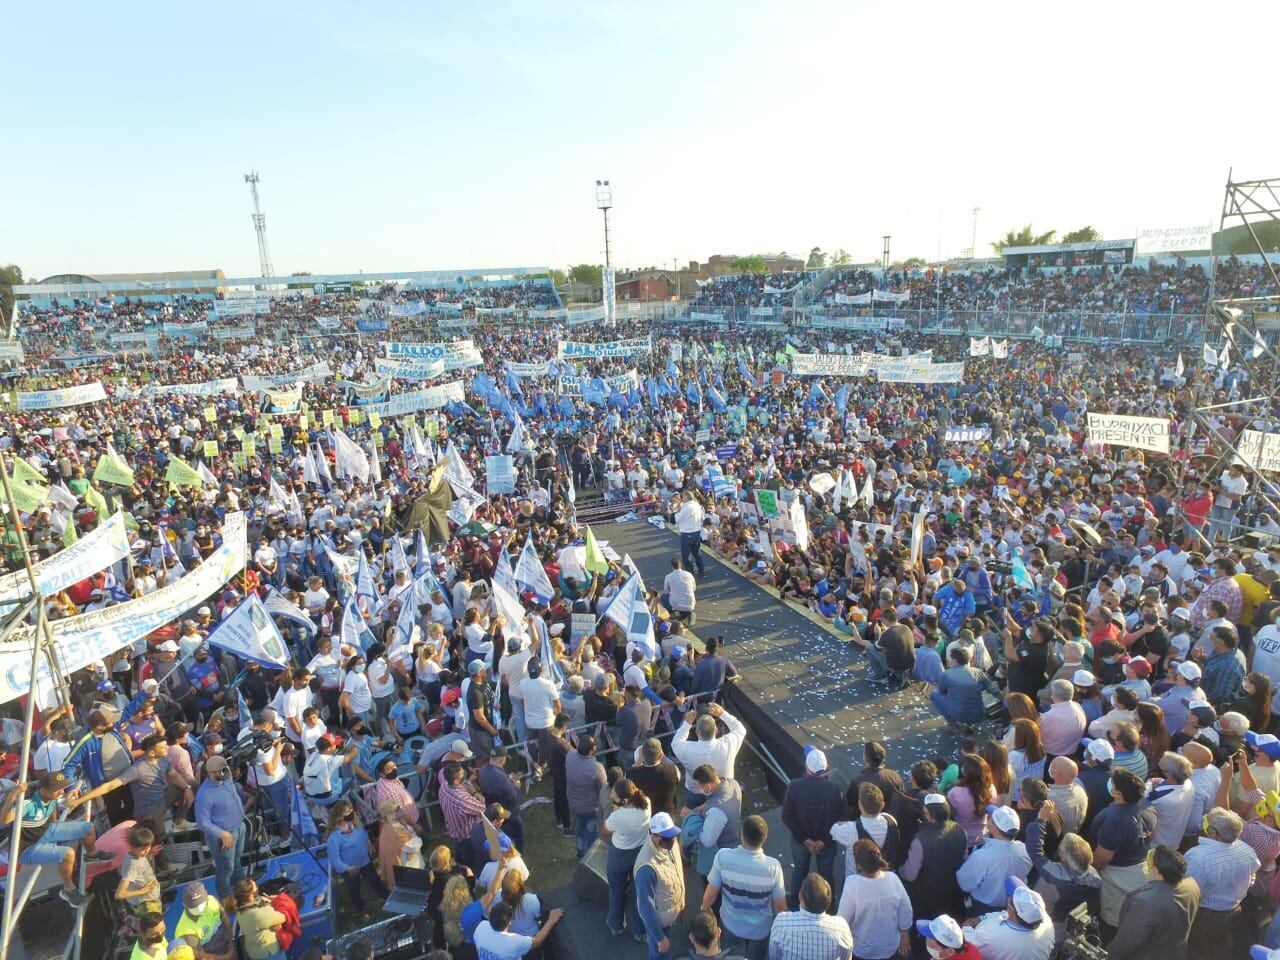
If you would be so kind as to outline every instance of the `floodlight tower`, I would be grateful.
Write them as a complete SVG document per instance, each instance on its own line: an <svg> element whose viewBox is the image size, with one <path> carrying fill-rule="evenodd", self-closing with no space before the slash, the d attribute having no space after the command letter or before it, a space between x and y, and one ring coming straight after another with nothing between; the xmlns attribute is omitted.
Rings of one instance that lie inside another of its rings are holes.
<svg viewBox="0 0 1280 960"><path fill-rule="evenodd" d="M614 273L612 268L609 220L609 214L612 207L612 195L609 180L596 180L596 204L603 214L605 263L602 278L603 303L605 308L605 320L611 322L615 315Z"/></svg>
<svg viewBox="0 0 1280 960"><path fill-rule="evenodd" d="M252 217L257 237L261 277L270 277L274 275L266 234L265 217L261 212L257 186L260 181L259 174L255 171L244 175L244 181L250 185L253 205L253 212Z"/></svg>

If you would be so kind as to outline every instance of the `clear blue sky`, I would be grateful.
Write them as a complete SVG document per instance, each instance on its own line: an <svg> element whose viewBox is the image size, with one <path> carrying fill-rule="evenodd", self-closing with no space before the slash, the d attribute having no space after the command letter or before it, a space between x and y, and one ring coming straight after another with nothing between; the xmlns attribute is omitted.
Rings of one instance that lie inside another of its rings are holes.
<svg viewBox="0 0 1280 960"><path fill-rule="evenodd" d="M1261 47L1246 61L1229 53L1237 37L1274 37L1280 29L1280 2L931 3L574 2L294 3L8 5L2 76L12 123L0 167L10 188L0 220L0 262L17 262L27 274L221 268L236 276L258 272L245 172L257 168L277 273L565 264L602 258L594 179L614 181L617 264L632 267L732 253L846 248L859 260L879 257L882 233L892 233L894 255L954 255L969 244L972 207L979 206L979 246L1029 220L1040 230L1095 225L1108 237L1132 236L1137 228L1216 222L1228 167L1240 177L1280 176L1280 137L1268 109L1277 92Z"/></svg>

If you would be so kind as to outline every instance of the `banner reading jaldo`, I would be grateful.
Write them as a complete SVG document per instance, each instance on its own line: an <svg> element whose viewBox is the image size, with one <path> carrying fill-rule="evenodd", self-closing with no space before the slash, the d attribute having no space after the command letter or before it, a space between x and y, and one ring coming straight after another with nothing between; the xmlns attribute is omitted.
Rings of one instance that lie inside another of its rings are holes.
<svg viewBox="0 0 1280 960"><path fill-rule="evenodd" d="M649 337L599 343L591 343L571 341L558 341L558 357L563 358L585 358L589 359L615 357L624 357L651 353L651 341Z"/></svg>
<svg viewBox="0 0 1280 960"><path fill-rule="evenodd" d="M1090 440L1094 443L1137 448L1168 454L1170 449L1170 423L1164 418L1140 417L1088 412L1088 431Z"/></svg>
<svg viewBox="0 0 1280 960"><path fill-rule="evenodd" d="M95 381L87 384L55 390L24 392L18 392L16 404L18 410L31 410L61 408L98 402L106 399L105 390L101 382Z"/></svg>
<svg viewBox="0 0 1280 960"><path fill-rule="evenodd" d="M1280 472L1280 434L1263 432L1254 430L1244 430L1236 443L1236 448L1239 454L1234 460L1252 469L1264 472Z"/></svg>
<svg viewBox="0 0 1280 960"><path fill-rule="evenodd" d="M222 527L223 544L189 573L173 583L143 597L100 610L52 622L54 649L62 675L67 676L95 661L114 653L174 619L208 597L244 569L247 537L246 517L241 511L228 515ZM0 703L9 702L28 693L32 686L30 671L35 628L30 626L16 629L0 653ZM48 663L41 660L38 676L42 700L49 702L54 683Z"/></svg>

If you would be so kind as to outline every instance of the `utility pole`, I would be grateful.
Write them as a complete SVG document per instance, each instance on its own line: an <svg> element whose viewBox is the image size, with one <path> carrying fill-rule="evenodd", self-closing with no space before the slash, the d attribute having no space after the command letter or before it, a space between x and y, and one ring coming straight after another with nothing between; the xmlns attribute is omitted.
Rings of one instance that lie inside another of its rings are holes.
<svg viewBox="0 0 1280 960"><path fill-rule="evenodd" d="M257 237L261 276L266 277L274 276L274 270L272 264L266 235L265 218L261 211L257 186L260 181L259 174L255 171L244 175L244 181L250 185L253 207L252 219Z"/></svg>
<svg viewBox="0 0 1280 960"><path fill-rule="evenodd" d="M890 263L890 247L891 235L883 235L882 270L888 271Z"/></svg>
<svg viewBox="0 0 1280 960"><path fill-rule="evenodd" d="M971 258L976 258L976 237L978 220L978 216L980 212L980 207L974 207L972 210L973 221L972 222L971 251Z"/></svg>

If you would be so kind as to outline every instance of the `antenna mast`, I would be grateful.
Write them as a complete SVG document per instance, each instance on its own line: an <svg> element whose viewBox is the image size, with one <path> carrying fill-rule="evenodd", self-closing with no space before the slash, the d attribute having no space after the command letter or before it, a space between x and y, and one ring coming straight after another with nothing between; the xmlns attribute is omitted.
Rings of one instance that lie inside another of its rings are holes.
<svg viewBox="0 0 1280 960"><path fill-rule="evenodd" d="M244 181L250 185L253 204L253 212L252 217L257 237L261 276L265 278L274 276L266 233L265 216L261 211L258 193L259 174L255 171L244 175Z"/></svg>

